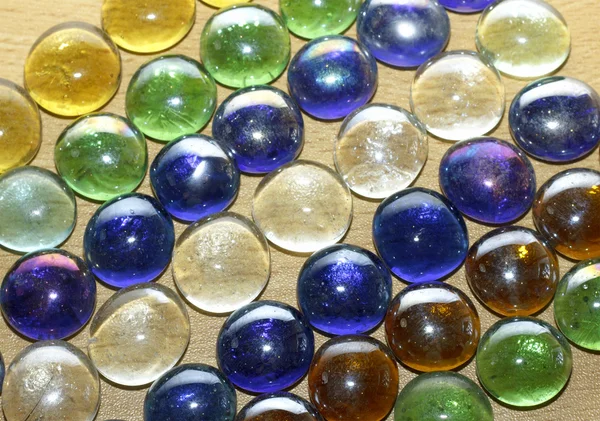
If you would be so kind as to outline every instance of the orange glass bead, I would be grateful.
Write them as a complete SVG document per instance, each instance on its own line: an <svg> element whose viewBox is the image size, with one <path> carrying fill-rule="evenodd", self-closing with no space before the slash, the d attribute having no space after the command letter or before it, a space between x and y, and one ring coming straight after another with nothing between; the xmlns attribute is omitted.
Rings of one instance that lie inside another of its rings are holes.
<svg viewBox="0 0 600 421"><path fill-rule="evenodd" d="M431 282L411 285L400 292L392 302L385 319L385 330L388 343L398 360L410 368L424 372L451 370L464 364L475 354L480 336L480 320L473 303L462 291L448 284L437 282Z"/></svg>
<svg viewBox="0 0 600 421"><path fill-rule="evenodd" d="M394 406L398 392L399 375L397 366L389 349L379 341L368 336L348 335L333 338L322 345L315 355L308 376L308 386L310 398L322 416L328 421L347 421L351 420L370 421L379 421L385 418Z"/></svg>

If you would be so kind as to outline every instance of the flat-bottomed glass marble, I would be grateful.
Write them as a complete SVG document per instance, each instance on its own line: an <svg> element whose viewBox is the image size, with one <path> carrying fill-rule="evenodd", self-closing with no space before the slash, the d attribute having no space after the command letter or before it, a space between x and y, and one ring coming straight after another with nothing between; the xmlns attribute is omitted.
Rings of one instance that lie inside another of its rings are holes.
<svg viewBox="0 0 600 421"><path fill-rule="evenodd" d="M313 39L322 36L340 34L353 24L359 10L361 0L310 0L306 1L288 0L279 0L280 11L285 22L289 30L300 37L308 39Z"/></svg>
<svg viewBox="0 0 600 421"><path fill-rule="evenodd" d="M291 393L283 392L276 392L261 395L253 399L241 409L236 418L236 421L324 421L313 405L304 399Z"/></svg>

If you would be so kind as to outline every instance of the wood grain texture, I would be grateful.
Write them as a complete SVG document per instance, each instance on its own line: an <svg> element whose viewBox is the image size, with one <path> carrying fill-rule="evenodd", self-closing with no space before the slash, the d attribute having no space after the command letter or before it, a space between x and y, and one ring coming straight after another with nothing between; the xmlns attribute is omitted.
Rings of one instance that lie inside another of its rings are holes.
<svg viewBox="0 0 600 421"><path fill-rule="evenodd" d="M99 25L101 0L0 0L0 76L22 84L24 62L30 47L41 33L53 25L67 21L83 21ZM600 356L574 348L574 372L566 390L551 404L535 410L516 411L494 403L496 419L502 421L538 421L561 420L582 421L600 420ZM600 91L597 20L600 15L600 2L596 0L549 0L564 15L572 31L573 47L570 58L558 74L578 77ZM225 318L208 316L190 309L192 332L191 342L182 362L201 362L215 365L215 340ZM146 388L127 390L115 387L102 381L102 403L98 420L115 418L130 421L142 421L142 407ZM272 249L272 276L262 298L279 300L295 305L295 285L299 269L305 258L287 254ZM332 147L340 122L325 123L306 117L306 142L301 157L333 166ZM379 87L374 101L393 104L407 108L410 84L415 71L402 71L380 64ZM345 241L372 249L371 222L377 204L354 197L354 220ZM43 113L43 145L32 164L54 170L53 148L59 134L71 121ZM448 49L474 49L474 34L478 15L451 14L452 35ZM104 109L124 116L125 89L134 71L143 63L156 55L135 55L122 51L123 75L121 86L116 96ZM198 60L200 34L204 24L214 9L198 2L197 21L188 36L168 52L186 54ZM430 138L429 160L415 185L439 189L437 175L438 165L449 144ZM78 222L74 232L62 248L82 256L82 237L86 224L98 205L78 198ZM533 161L539 186L552 175L568 167L583 166L600 170L599 155L597 150L584 160L571 165L551 165ZM0 322L0 349L8 363L28 343ZM250 216L252 194L261 178L243 176L240 195L231 210ZM3 275L19 256L0 249L0 271ZM462 269L446 281L460 288L472 297ZM527 83L505 78L508 106L515 93ZM484 331L498 319L476 302ZM471 244L491 228L469 222ZM502 139L510 139L506 115L493 134ZM84 350L88 338L89 326L70 341ZM114 292L99 285L98 307ZM400 368L400 385L406 384L416 374ZM148 141L151 160L164 144ZM173 288L171 273L168 269L158 281ZM460 372L476 380L474 362ZM218 98L220 104L231 91L219 85ZM292 35L292 54L305 43ZM530 212L517 223L533 228ZM553 323L552 308L539 315L543 320ZM574 263L560 259L561 274L565 273ZM138 191L150 194L149 181L147 176ZM258 0L262 4L277 10L277 0ZM305 380L293 391L306 397ZM273 84L280 88L287 89L284 75ZM240 407L250 399L246 394L238 393ZM395 279L394 293L405 286ZM176 230L179 235L186 226L176 223ZM373 335L383 341L383 328ZM346 34L355 37L354 25ZM317 345L326 339L317 335ZM210 126L202 131L211 134Z"/></svg>

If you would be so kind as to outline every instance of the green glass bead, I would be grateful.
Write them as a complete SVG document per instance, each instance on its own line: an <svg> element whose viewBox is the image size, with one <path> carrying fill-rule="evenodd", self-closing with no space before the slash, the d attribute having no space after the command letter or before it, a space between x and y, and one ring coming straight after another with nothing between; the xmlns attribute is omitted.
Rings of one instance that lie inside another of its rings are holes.
<svg viewBox="0 0 600 421"><path fill-rule="evenodd" d="M555 319L559 328L567 338L576 344L589 350L600 351L600 257L583 261L573 267L562 279L558 285L554 301L554 307Z"/></svg>
<svg viewBox="0 0 600 421"><path fill-rule="evenodd" d="M546 322L529 317L512 317L501 320L493 325L483 336L480 341L476 358L477 373L484 388L494 397L507 404L520 407L528 407L542 404L554 398L566 385L572 369L572 355L569 343L558 330Z"/></svg>
<svg viewBox="0 0 600 421"><path fill-rule="evenodd" d="M400 393L397 399L394 412L394 421L493 421L493 411L489 399L481 389L470 379L460 374L449 371L422 374L410 381Z"/></svg>
<svg viewBox="0 0 600 421"><path fill-rule="evenodd" d="M170 141L183 135L195 133L204 127L210 119L216 107L216 85L213 79L198 61L183 55L167 55L152 60L143 65L133 76L128 87L126 97L126 107L127 115L140 130L149 137L163 141Z"/></svg>
<svg viewBox="0 0 600 421"><path fill-rule="evenodd" d="M308 39L313 39L321 36L339 34L346 30L356 19L361 0L307 0L303 1L295 0L280 0L279 3L282 16L289 30L300 37Z"/></svg>
<svg viewBox="0 0 600 421"><path fill-rule="evenodd" d="M227 86L238 88L261 84L266 84L277 78L285 70L290 58L290 39L288 31L281 17L266 7L250 4L242 4L223 9L214 14L207 22L202 32L200 52L202 61L209 73L220 83Z"/></svg>
<svg viewBox="0 0 600 421"><path fill-rule="evenodd" d="M133 191L144 178L148 164L148 157L146 140L142 133L127 119L110 113L97 113L81 117L63 131L55 145L55 162L58 172L74 191L92 200L106 201L116 196Z"/></svg>

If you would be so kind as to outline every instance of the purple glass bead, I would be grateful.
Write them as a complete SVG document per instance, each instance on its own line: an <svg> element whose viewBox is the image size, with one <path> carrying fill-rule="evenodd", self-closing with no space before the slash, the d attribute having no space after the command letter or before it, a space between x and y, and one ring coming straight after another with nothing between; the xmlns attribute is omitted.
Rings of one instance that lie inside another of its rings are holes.
<svg viewBox="0 0 600 421"><path fill-rule="evenodd" d="M355 40L344 36L327 36L312 40L299 50L297 54L292 58L288 71L288 82L290 94L305 112L317 118L328 120L343 118L351 112L367 103L374 94L377 86L377 62L365 48Z"/></svg>
<svg viewBox="0 0 600 421"><path fill-rule="evenodd" d="M292 386L303 377L308 370L314 353L314 336L305 317L297 310L289 305L274 301L258 301L245 306L231 314L222 327L217 340L217 359L222 370L232 383L244 390L256 393L275 392Z"/></svg>
<svg viewBox="0 0 600 421"><path fill-rule="evenodd" d="M486 8L489 5L495 2L497 0L438 0L439 3L447 9L455 12L462 13L474 13L479 12Z"/></svg>
<svg viewBox="0 0 600 421"><path fill-rule="evenodd" d="M450 37L450 21L446 10L434 0L412 0L394 1L366 0L362 5L357 18L357 33L359 41L379 60L388 64L401 67L417 67L432 57L443 51Z"/></svg>
<svg viewBox="0 0 600 421"><path fill-rule="evenodd" d="M490 224L503 224L513 221L526 213L533 203L536 187L536 180L534 170L529 160L523 152L511 144L493 137L485 137L457 143L450 147L441 160L439 171L440 186L442 191L463 214L477 221Z"/></svg>
<svg viewBox="0 0 600 421"><path fill-rule="evenodd" d="M35 340L50 340L67 338L80 330L90 319L94 310L96 298L96 285L95 280L83 260L65 251L56 249L48 249L28 254L19 259L9 270L3 280L0 291L0 305L5 318L9 325L22 335Z"/></svg>
<svg viewBox="0 0 600 421"><path fill-rule="evenodd" d="M220 143L210 137L198 134L182 136L171 142L160 151L152 163L150 170L150 181L156 197L172 216L186 222L193 222L205 217L224 210L235 200L240 186L240 177L238 169L228 150L222 147Z"/></svg>

